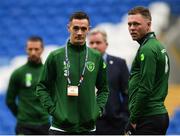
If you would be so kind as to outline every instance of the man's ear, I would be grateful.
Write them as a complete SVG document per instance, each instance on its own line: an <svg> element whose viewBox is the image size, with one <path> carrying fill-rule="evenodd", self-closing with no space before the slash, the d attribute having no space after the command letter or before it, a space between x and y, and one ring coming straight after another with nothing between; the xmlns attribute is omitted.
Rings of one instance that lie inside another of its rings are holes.
<svg viewBox="0 0 180 136"><path fill-rule="evenodd" d="M91 26L88 26L88 32L90 32L91 28Z"/></svg>
<svg viewBox="0 0 180 136"><path fill-rule="evenodd" d="M147 21L148 28L147 26L147 31L151 31L151 21L150 21L148 23Z"/></svg>
<svg viewBox="0 0 180 136"><path fill-rule="evenodd" d="M70 24L67 24L67 29L70 33Z"/></svg>
<svg viewBox="0 0 180 136"><path fill-rule="evenodd" d="M42 48L42 53L44 50L44 45Z"/></svg>
<svg viewBox="0 0 180 136"><path fill-rule="evenodd" d="M108 47L108 42L106 42L105 53Z"/></svg>
<svg viewBox="0 0 180 136"><path fill-rule="evenodd" d="M149 21L148 24L149 27L151 27L151 21Z"/></svg>
<svg viewBox="0 0 180 136"><path fill-rule="evenodd" d="M25 50L28 55L28 47L26 46Z"/></svg>
<svg viewBox="0 0 180 136"><path fill-rule="evenodd" d="M106 44L107 47L109 45L107 41Z"/></svg>

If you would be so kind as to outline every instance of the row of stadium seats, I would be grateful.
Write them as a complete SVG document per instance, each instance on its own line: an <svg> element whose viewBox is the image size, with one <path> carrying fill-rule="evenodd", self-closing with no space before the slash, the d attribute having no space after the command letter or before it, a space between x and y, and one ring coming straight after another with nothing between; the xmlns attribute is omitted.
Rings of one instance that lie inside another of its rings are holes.
<svg viewBox="0 0 180 136"><path fill-rule="evenodd" d="M179 136L180 132L180 125L179 127L180 119L180 107L176 109L172 118L171 118L168 130L167 134L172 135L177 135L178 134Z"/></svg>
<svg viewBox="0 0 180 136"><path fill-rule="evenodd" d="M15 117L11 114L8 108L6 107L5 102L5 95L0 95L0 108L1 106L0 111L0 135L2 135L15 134L15 127L16 121Z"/></svg>
<svg viewBox="0 0 180 136"><path fill-rule="evenodd" d="M0 10L0 23L1 21L0 30L0 39L1 43L0 50L0 56L8 56L11 58L15 56L20 54L24 54L24 43L27 38L31 35L38 35L42 36L46 44L52 44L63 45L67 38L68 34L66 29L66 25L68 21L69 15L76 10L83 10L87 12L90 16L91 20L91 26L93 27L100 23L104 22L108 22L117 23L121 21L121 17L126 14L129 9L136 5L142 5L146 6L150 3L159 0L140 0L142 1L123 0L119 1L115 0L100 0L96 1L90 0L84 1L80 0L72 1L55 0L52 2L49 0L39 0L35 2L30 0L23 1L17 2L13 0L9 0L7 1L1 1ZM178 12L180 11L179 4L175 4L179 1L177 0L165 0L163 1L167 2L173 5L172 11ZM18 48L12 48L16 46Z"/></svg>

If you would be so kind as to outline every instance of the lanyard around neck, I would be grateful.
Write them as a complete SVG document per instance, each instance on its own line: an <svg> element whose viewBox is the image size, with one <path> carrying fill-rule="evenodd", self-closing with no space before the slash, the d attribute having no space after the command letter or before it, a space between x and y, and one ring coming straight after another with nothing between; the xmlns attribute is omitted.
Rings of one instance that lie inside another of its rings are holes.
<svg viewBox="0 0 180 136"><path fill-rule="evenodd" d="M70 62L68 56L68 49L66 44L65 51L65 62L67 70L67 77L68 85L72 84L71 83L70 76L70 69L69 71L70 67ZM85 44L86 48L86 52L84 65L83 70L80 77L79 81L78 86L80 86L84 78L85 71L86 67L86 64L88 60L88 49L86 45Z"/></svg>

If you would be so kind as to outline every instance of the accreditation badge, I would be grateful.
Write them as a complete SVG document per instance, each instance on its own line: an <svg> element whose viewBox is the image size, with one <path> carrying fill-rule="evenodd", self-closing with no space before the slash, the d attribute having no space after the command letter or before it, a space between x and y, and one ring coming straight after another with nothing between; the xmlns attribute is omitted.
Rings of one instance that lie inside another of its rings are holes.
<svg viewBox="0 0 180 136"><path fill-rule="evenodd" d="M67 91L67 95L70 96L78 96L78 86L68 86Z"/></svg>

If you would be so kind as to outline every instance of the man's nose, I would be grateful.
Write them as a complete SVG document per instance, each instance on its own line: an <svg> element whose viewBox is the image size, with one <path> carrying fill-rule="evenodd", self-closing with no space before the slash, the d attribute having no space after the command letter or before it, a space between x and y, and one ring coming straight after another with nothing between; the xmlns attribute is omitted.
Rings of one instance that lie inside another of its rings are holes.
<svg viewBox="0 0 180 136"><path fill-rule="evenodd" d="M77 32L77 34L81 35L83 33L81 29L80 28Z"/></svg>
<svg viewBox="0 0 180 136"><path fill-rule="evenodd" d="M31 52L32 55L35 55L36 53L35 49L34 51L33 49Z"/></svg>
<svg viewBox="0 0 180 136"><path fill-rule="evenodd" d="M96 43L92 43L91 47L92 45L92 48L96 48L95 49L97 48L97 44Z"/></svg>
<svg viewBox="0 0 180 136"><path fill-rule="evenodd" d="M134 25L130 25L129 28L129 29L133 30L131 29L135 29L135 26Z"/></svg>

